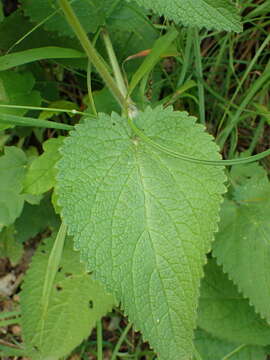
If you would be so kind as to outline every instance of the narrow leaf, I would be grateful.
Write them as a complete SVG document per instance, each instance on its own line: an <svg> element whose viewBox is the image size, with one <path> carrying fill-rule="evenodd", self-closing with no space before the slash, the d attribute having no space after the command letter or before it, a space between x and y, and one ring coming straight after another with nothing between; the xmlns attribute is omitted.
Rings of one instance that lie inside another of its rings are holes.
<svg viewBox="0 0 270 360"><path fill-rule="evenodd" d="M83 58L87 56L83 53L78 51L78 50L66 48L58 47L44 47L40 48L37 48L13 53L6 55L0 57L0 71L6 70L14 67L39 60L50 59L79 58Z"/></svg>
<svg viewBox="0 0 270 360"><path fill-rule="evenodd" d="M174 29L170 31L170 32L163 36L158 39L155 43L150 53L146 58L138 69L133 76L129 87L129 94L131 94L140 81L147 73L151 71L160 59L161 55L167 50L178 35L178 32Z"/></svg>
<svg viewBox="0 0 270 360"><path fill-rule="evenodd" d="M71 234L75 235L75 247L81 251L82 258L88 263L88 269L114 293L135 326L150 343L161 359L171 360L180 359L190 359L193 351L192 340L196 317L196 310L202 266L205 261L205 253L209 250L213 232L217 230L218 212L222 193L225 189L223 185L224 177L222 168L192 164L172 157L153 148L133 134L125 119L114 113L111 117L101 113L97 121L86 119L84 124L79 124L66 140L62 149L63 157L59 163L58 187L59 203L63 209L62 214ZM185 153L215 159L221 158L210 136L205 133L203 127L195 124L195 118L189 116L184 112L173 112L171 108L164 109L160 107L153 110L149 108L137 117L136 121L149 137Z"/></svg>
<svg viewBox="0 0 270 360"><path fill-rule="evenodd" d="M73 129L73 126L65 124L55 122L46 120L42 120L33 118L14 115L6 114L2 113L0 117L0 123L6 124L12 124L18 126L24 126L48 128L65 130L69 130Z"/></svg>

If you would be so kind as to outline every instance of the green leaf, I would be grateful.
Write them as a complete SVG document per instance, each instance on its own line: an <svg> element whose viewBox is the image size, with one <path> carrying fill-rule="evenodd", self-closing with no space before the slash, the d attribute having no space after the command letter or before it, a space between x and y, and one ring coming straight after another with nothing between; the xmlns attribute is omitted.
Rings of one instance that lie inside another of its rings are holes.
<svg viewBox="0 0 270 360"><path fill-rule="evenodd" d="M229 31L242 32L242 27L240 17L235 6L228 0L194 0L190 1L182 0L134 0L140 5L153 10L160 15L163 15L173 20L177 23L181 23L186 26L198 27L200 28L205 27L208 29L224 30Z"/></svg>
<svg viewBox="0 0 270 360"><path fill-rule="evenodd" d="M89 335L97 320L111 310L114 303L114 298L110 295L106 294L100 284L93 280L89 274L85 270L85 266L80 263L79 254L72 250L71 239L67 239L64 249L61 262L55 279L53 285L53 289L49 299L48 309L45 313L41 304L43 291L43 285L47 268L48 257L50 253L53 243L52 239L48 239L41 244L33 258L31 266L26 275L22 292L20 293L22 314L21 322L25 349L25 355L30 356L32 360L57 359L70 353L73 348L80 344L81 341Z"/></svg>
<svg viewBox="0 0 270 360"><path fill-rule="evenodd" d="M0 104L10 105L33 106L39 106L41 102L41 98L39 92L33 89L35 84L35 80L32 74L27 72L23 73L19 73L12 71L4 71L0 73ZM2 114L22 116L28 111L24 109L0 108L0 122ZM9 125L0 123L0 130L15 126L12 124Z"/></svg>
<svg viewBox="0 0 270 360"><path fill-rule="evenodd" d="M50 17L44 24L44 26L47 30L59 32L61 35L74 36L74 33L68 25L64 17L61 12L55 12L58 8L58 1L56 0L47 1L41 0L22 0L22 5L26 15L30 17L32 21L39 23L54 13L54 16ZM72 2L72 6L86 32L96 32L99 26L104 25L106 17L110 15L115 1L109 0L98 0L84 1L76 0Z"/></svg>
<svg viewBox="0 0 270 360"><path fill-rule="evenodd" d="M70 58L84 58L87 56L82 52L80 52L74 49L71 49L59 47L55 47L51 46L52 47L45 47L16 52L6 55L0 57L0 71L7 70L14 67L28 63L40 60L49 59L56 59L61 58L59 59Z"/></svg>
<svg viewBox="0 0 270 360"><path fill-rule="evenodd" d="M257 165L258 170L253 166L242 166L242 179L244 175L243 172L246 171L248 178L235 187L233 194L234 201L226 200L222 208L221 223L220 230L216 238L217 240L214 245L214 255L225 271L238 287L245 297L248 297L250 301L258 312L270 323L270 305L269 301L270 295L270 224L269 220L270 214L270 184L265 170ZM241 170L239 168L237 176ZM235 181L239 181L239 176Z"/></svg>
<svg viewBox="0 0 270 360"><path fill-rule="evenodd" d="M201 293L198 311L198 326L215 336L234 343L242 344L259 345L264 346L270 344L270 326L254 312L254 308L250 306L248 300L243 298L239 293L236 286L228 278L222 271L222 268L216 264L212 258L205 267L205 277L202 281L201 288Z"/></svg>
<svg viewBox="0 0 270 360"><path fill-rule="evenodd" d="M26 169L27 159L24 153L21 149L14 147L5 147L5 154L0 157L0 185L1 183L0 192L0 228L12 224L14 221L20 214L22 210L24 201L24 197L20 194L23 186L23 180L25 175Z"/></svg>
<svg viewBox="0 0 270 360"><path fill-rule="evenodd" d="M235 351L235 354L227 358L233 360L265 360L267 353L263 347L255 346L238 345L231 343L226 342L217 338L212 337L211 335L206 332L202 330L197 330L195 334L195 344L197 349L202 357L203 360L225 360L225 357Z"/></svg>
<svg viewBox="0 0 270 360"><path fill-rule="evenodd" d="M59 217L55 213L49 196L45 196L39 205L32 205L25 203L21 216L15 221L16 236L16 240L21 243L26 241L32 238L42 231L46 230L48 227L56 231L60 224Z"/></svg>
<svg viewBox="0 0 270 360"><path fill-rule="evenodd" d="M13 226L9 227L4 228L2 232L0 232L0 258L5 257L9 258L10 261L13 267L14 266L19 262L23 253L23 248L22 244L21 244L16 241L15 234L15 230Z"/></svg>
<svg viewBox="0 0 270 360"><path fill-rule="evenodd" d="M132 134L126 120L113 112L112 117L100 113L98 120L86 119L84 124L79 124L66 140L61 150L63 157L59 163L58 187L59 203L63 209L62 214L70 232L75 238L75 247L81 250L81 256L88 264L88 269L114 293L136 328L142 331L144 337L151 345L162 359L173 360L177 358L190 359L192 352L192 336L195 325L196 309L203 263L213 237L213 232L217 230L218 213L221 196L225 189L223 185L224 177L222 169L210 166L196 165L177 159L155 149ZM173 112L171 108L163 109L159 107L153 110L149 108L136 118L136 122L150 138L171 146L177 151L213 159L221 158L211 136L205 133L203 126L195 124L195 119L184 112Z"/></svg>
<svg viewBox="0 0 270 360"><path fill-rule="evenodd" d="M58 151L59 147L62 145L64 137L60 137L47 140L43 144L44 153L32 162L27 172L24 183L24 192L29 193L35 195L42 194L54 187L55 183L56 171L55 167L54 167L56 163L61 157Z"/></svg>
<svg viewBox="0 0 270 360"><path fill-rule="evenodd" d="M37 119L35 118L26 117L20 116L3 113L1 114L0 115L0 124L10 124L5 127L21 126L28 127L37 127L48 128L65 130L69 130L73 129L73 126L66 124L59 123L51 121ZM6 126L4 125L0 125L1 126Z"/></svg>

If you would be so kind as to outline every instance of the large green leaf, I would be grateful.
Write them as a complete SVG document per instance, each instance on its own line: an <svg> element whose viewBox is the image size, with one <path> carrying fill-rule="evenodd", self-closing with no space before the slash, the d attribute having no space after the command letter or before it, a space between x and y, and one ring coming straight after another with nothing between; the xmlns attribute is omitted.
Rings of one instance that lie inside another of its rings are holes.
<svg viewBox="0 0 270 360"><path fill-rule="evenodd" d="M270 208L270 184L266 172L261 168L258 169L251 165L242 166L242 179L244 170L247 176L247 180L242 180L233 193L234 200L226 200L222 208L222 217L221 226L214 247L214 254L229 276L233 280L244 295L249 298L257 311L270 322L270 305L269 301L270 295ZM236 174L232 174L234 179L239 179L240 169Z"/></svg>
<svg viewBox="0 0 270 360"><path fill-rule="evenodd" d="M64 138L60 136L60 137L47 140L43 144L44 153L34 160L31 164L26 174L24 182L24 192L29 193L34 195L38 195L43 193L51 189L55 184L56 169L54 167L56 163L60 158L60 155L58 151L59 147L61 146Z"/></svg>
<svg viewBox="0 0 270 360"><path fill-rule="evenodd" d="M41 102L41 98L39 92L33 89L35 84L35 80L32 74L27 72L23 73L19 73L12 71L2 71L0 74L0 104L11 105L24 105L39 106ZM4 108L0 107L0 119L2 114L6 114L22 116L28 111L24 109ZM0 124L0 130L2 130L9 127L13 127L15 125Z"/></svg>
<svg viewBox="0 0 270 360"><path fill-rule="evenodd" d="M260 345L264 346L270 344L270 326L256 314L253 307L249 305L249 301L243 298L241 294L237 291L237 287L228 278L222 271L222 268L216 264L215 260L210 260L205 269L205 277L202 281L201 290L201 294L198 312L198 325L203 329L215 336L228 341L240 344Z"/></svg>
<svg viewBox="0 0 270 360"><path fill-rule="evenodd" d="M58 188L59 202L63 209L62 215L69 228L69 232L74 235L76 248L81 250L81 256L88 264L88 269L114 293L136 328L140 330L162 359L171 360L180 359L190 359L192 352L192 340L196 317L196 309L203 263L217 226L219 206L224 188L224 175L221 168L201 165L195 165L172 157L153 148L133 134L127 124L127 120L113 113L111 117L102 113L97 120L87 119L75 129L66 140L62 149L63 157L59 163ZM136 125L143 129L151 139L186 154L209 159L220 159L217 147L212 141L212 137L205 133L203 126L195 124L195 119L184 112L173 112L171 108L163 109L159 107L153 110L149 108L135 119Z"/></svg>
<svg viewBox="0 0 270 360"><path fill-rule="evenodd" d="M21 195L21 191L23 186L23 180L25 175L27 159L25 154L21 149L14 147L5 147L5 154L0 157L0 231L3 226L12 224L16 218L20 215L23 207L24 199L23 195Z"/></svg>
<svg viewBox="0 0 270 360"><path fill-rule="evenodd" d="M242 28L239 16L236 7L232 4L230 0L152 0L132 0L137 2L138 4L154 11L171 19L178 23L181 23L187 26L205 27L209 29L223 30L241 32Z"/></svg>
<svg viewBox="0 0 270 360"><path fill-rule="evenodd" d="M248 346L244 344L238 344L226 342L212 336L206 332L202 330L197 330L195 334L195 343L196 347L200 354L203 360L224 360L227 355L229 360L266 360L267 352L265 348L258 346ZM232 356L232 352L235 352Z"/></svg>
<svg viewBox="0 0 270 360"><path fill-rule="evenodd" d="M91 278L90 274L86 272L84 265L80 263L79 254L73 251L70 237L66 242L62 256L61 262L54 282L52 291L49 298L48 308L43 308L42 303L43 287L48 263L48 259L53 243L52 239L47 239L46 243L42 243L35 254L30 268L26 274L22 292L20 293L22 314L21 321L25 350L25 354L33 360L57 360L61 357L66 355L84 339L89 335L97 320L111 310L114 303L113 297L105 292L99 283L95 281Z"/></svg>

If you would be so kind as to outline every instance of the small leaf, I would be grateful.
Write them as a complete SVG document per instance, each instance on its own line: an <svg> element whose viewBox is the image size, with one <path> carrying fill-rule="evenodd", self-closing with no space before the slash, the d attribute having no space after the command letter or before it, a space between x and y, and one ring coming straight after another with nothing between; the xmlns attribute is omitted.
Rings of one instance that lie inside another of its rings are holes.
<svg viewBox="0 0 270 360"><path fill-rule="evenodd" d="M89 335L97 320L111 310L114 303L114 298L110 295L106 294L100 284L93 280L89 274L85 270L85 266L80 263L79 254L73 251L70 239L66 240L61 262L55 279L53 285L53 290L50 296L48 308L45 314L41 304L43 289L48 259L53 243L53 239L47 239L46 243L42 243L35 254L30 268L26 274L22 292L20 293L22 314L21 322L25 349L25 355L30 356L32 360L57 359L66 355L84 339Z"/></svg>
<svg viewBox="0 0 270 360"><path fill-rule="evenodd" d="M26 169L27 159L24 153L21 149L14 147L5 147L5 154L0 157L0 181L1 185L0 192L0 231L1 227L11 225L14 221L20 214L23 208L24 198L21 192L23 185L23 180L25 175Z"/></svg>
<svg viewBox="0 0 270 360"><path fill-rule="evenodd" d="M35 80L32 74L27 72L23 73L17 73L13 71L4 71L0 73L0 104L10 105L33 106L39 106L41 102L41 98L39 92L33 89L35 82ZM24 109L4 108L0 107L0 122L1 120L1 114L13 115L22 116L28 111ZM0 130L15 126L12 124L0 124ZM0 64L1 62L3 57L0 57Z"/></svg>
<svg viewBox="0 0 270 360"><path fill-rule="evenodd" d="M43 144L44 153L32 162L27 172L24 183L24 192L36 195L44 193L54 187L55 183L56 170L54 166L60 158L60 153L57 151L62 144L64 137L59 137L57 138L53 138L46 141Z"/></svg>
<svg viewBox="0 0 270 360"><path fill-rule="evenodd" d="M16 240L21 243L22 243L32 238L42 231L46 230L48 227L56 231L60 224L60 219L55 213L50 200L50 196L45 196L39 205L32 205L25 203L21 216L15 221L16 236Z"/></svg>
<svg viewBox="0 0 270 360"><path fill-rule="evenodd" d="M10 261L13 267L14 266L19 262L23 253L23 247L21 243L16 242L15 234L15 230L13 226L9 227L4 228L2 232L0 232L0 258L5 257L9 258Z"/></svg>
<svg viewBox="0 0 270 360"><path fill-rule="evenodd" d="M247 165L240 167L233 177L234 182L240 185L235 185L233 196L234 200L226 200L222 207L221 220L221 226L214 245L214 255L225 271L243 293L245 297L249 298L251 303L260 314L270 323L270 305L269 301L270 295L270 224L269 220L270 214L270 184L265 170L258 165L256 166ZM239 175L240 171L242 176L239 183Z"/></svg>
<svg viewBox="0 0 270 360"><path fill-rule="evenodd" d="M231 2L230 0L194 0L190 1L182 0L135 0L139 5L149 9L153 9L157 14L165 16L173 20L177 23L181 23L186 26L190 26L202 28L221 30L240 32L242 31L241 21L236 8Z"/></svg>
<svg viewBox="0 0 270 360"><path fill-rule="evenodd" d="M220 268L212 258L205 267L205 277L202 281L201 288L201 293L198 311L198 326L215 336L234 343L252 345L259 345L264 346L270 344L270 326L254 312L254 308L250 306L248 300L244 299L238 291L236 287L222 271L221 266Z"/></svg>
<svg viewBox="0 0 270 360"><path fill-rule="evenodd" d="M59 163L58 187L59 203L63 208L62 214L70 232L75 236L75 247L81 250L82 259L87 261L89 270L113 292L137 329L141 330L145 339L149 341L161 359L171 360L180 359L190 359L193 349L192 341L200 279L205 256L217 227L219 205L221 201L221 194L225 189L223 185L224 177L222 168L189 163L170 156L153 148L133 134L127 124L127 120L113 113L111 117L100 113L98 120L86 119L84 124L79 124L66 140L62 149L63 157ZM201 125L195 125L195 119L184 112L173 112L171 108L163 109L159 107L153 110L149 108L136 118L136 123L151 139L171 147L177 151L210 159L220 159L217 147Z"/></svg>

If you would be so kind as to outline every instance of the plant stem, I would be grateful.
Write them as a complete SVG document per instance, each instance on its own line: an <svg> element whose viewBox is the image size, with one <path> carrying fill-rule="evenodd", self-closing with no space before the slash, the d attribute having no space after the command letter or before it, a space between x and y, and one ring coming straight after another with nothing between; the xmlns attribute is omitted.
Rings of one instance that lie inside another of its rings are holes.
<svg viewBox="0 0 270 360"><path fill-rule="evenodd" d="M28 106L14 105L4 104L0 104L0 108L7 108L16 109L35 110L40 111L57 112L70 113L74 115L78 114L80 115L84 115L84 113L79 111L75 109L63 109L59 108L43 107Z"/></svg>
<svg viewBox="0 0 270 360"><path fill-rule="evenodd" d="M204 91L203 78L202 61L200 45L200 40L199 31L196 29L194 29L194 44L195 62L196 70L198 81L198 88L199 106L200 122L204 124L205 124L205 100Z"/></svg>
<svg viewBox="0 0 270 360"><path fill-rule="evenodd" d="M99 320L97 323L97 360L102 360L103 358L103 343L102 326L102 320Z"/></svg>
<svg viewBox="0 0 270 360"><path fill-rule="evenodd" d="M121 335L116 345L112 354L111 360L116 360L118 352L123 342L129 331L132 327L132 323L129 323L126 327L122 334Z"/></svg>
<svg viewBox="0 0 270 360"><path fill-rule="evenodd" d="M222 360L228 360L230 358L245 347L248 345L245 344L243 344L239 346L231 352L224 357L223 358Z"/></svg>
<svg viewBox="0 0 270 360"><path fill-rule="evenodd" d="M123 78L122 73L117 60L109 35L106 29L102 29L102 34L105 45L112 67L117 85L123 96L126 97L127 95L127 90L125 82Z"/></svg>
<svg viewBox="0 0 270 360"><path fill-rule="evenodd" d="M92 44L69 3L68 0L59 0L60 7L64 13L67 20L79 40L87 55L89 59L94 65L107 86L110 90L122 108L126 110L126 101L120 90L104 64L100 56Z"/></svg>
<svg viewBox="0 0 270 360"><path fill-rule="evenodd" d="M97 116L97 111L96 109L94 100L92 91L91 80L91 63L92 62L88 61L87 70L87 86L89 102L91 109L95 116Z"/></svg>

